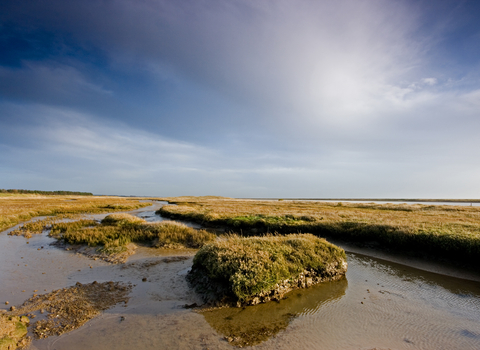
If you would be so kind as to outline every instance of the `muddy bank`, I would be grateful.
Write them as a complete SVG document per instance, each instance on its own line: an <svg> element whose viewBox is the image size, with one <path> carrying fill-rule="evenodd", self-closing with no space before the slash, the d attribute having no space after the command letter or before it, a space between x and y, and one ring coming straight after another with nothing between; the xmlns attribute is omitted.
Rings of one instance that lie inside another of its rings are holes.
<svg viewBox="0 0 480 350"><path fill-rule="evenodd" d="M57 290L44 294L36 294L24 302L21 306L17 307L12 306L5 316L26 316L30 319L33 330L32 332L36 339L46 338L53 335L60 335L80 327L88 321L114 305L120 303L126 304L129 300L128 295L132 289L132 285L112 281L100 283L95 281L88 284L83 284L78 282L73 286ZM33 321L36 317L39 320Z"/></svg>

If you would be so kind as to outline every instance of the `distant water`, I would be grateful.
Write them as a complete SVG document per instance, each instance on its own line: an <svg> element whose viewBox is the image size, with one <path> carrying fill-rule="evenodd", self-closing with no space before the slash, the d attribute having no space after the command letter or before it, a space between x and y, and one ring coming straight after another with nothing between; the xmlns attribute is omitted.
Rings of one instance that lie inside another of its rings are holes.
<svg viewBox="0 0 480 350"><path fill-rule="evenodd" d="M257 200L266 200L279 201L277 200L286 201L306 201L319 202L340 203L338 202L347 203L362 203L366 204L370 203L381 204L407 204L412 205L416 204L429 205L440 205L463 206L480 206L480 202L477 200L471 202L439 201L416 201L388 200L360 200L348 199L350 200L342 199L316 199L302 198L294 199L272 198L250 198Z"/></svg>

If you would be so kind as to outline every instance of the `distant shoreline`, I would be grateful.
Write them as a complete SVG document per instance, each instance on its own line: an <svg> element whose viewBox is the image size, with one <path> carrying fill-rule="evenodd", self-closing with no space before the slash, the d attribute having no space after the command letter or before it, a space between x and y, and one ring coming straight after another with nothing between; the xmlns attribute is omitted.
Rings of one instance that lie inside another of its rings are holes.
<svg viewBox="0 0 480 350"><path fill-rule="evenodd" d="M430 202L435 203L439 202L458 203L480 203L480 199L419 199L397 198L285 198L256 198L251 197L247 198L238 198L241 199L264 200L293 200L316 201L337 201L339 202L343 201L348 202L348 201L353 202L361 201L362 202Z"/></svg>

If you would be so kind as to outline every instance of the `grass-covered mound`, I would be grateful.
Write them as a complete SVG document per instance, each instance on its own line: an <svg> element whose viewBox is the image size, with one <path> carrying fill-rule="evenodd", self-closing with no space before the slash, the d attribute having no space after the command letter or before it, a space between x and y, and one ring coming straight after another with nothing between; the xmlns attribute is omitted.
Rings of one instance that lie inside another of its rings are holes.
<svg viewBox="0 0 480 350"><path fill-rule="evenodd" d="M206 301L219 301L225 303L236 303L237 305L254 304L283 298L284 294L296 288L305 288L320 282L340 279L345 275L347 268L346 256L344 250L331 244L324 240L310 234L292 234L284 236L242 237L231 235L203 246L194 257L192 269L188 275L188 279L204 297Z"/></svg>
<svg viewBox="0 0 480 350"><path fill-rule="evenodd" d="M129 250L128 247L130 243L147 243L154 247L175 248L199 248L204 244L215 239L216 235L203 230L197 230L180 223L170 221L166 221L155 223L150 223L140 218L127 214L120 213L118 214L111 214L104 218L100 224L93 220L81 220L73 222L61 223L52 224L50 235L71 245L87 245L90 247L98 247L97 251L108 256L113 256L122 254L120 261L124 261L128 255L123 254ZM107 259L108 261L117 262L118 259Z"/></svg>

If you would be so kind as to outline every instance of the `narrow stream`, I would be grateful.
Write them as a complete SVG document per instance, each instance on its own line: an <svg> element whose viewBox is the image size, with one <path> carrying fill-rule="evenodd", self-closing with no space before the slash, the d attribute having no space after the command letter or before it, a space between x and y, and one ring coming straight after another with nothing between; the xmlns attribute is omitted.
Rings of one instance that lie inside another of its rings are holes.
<svg viewBox="0 0 480 350"><path fill-rule="evenodd" d="M78 281L82 283L113 281L131 282L134 286L129 304L112 308L75 331L56 337L32 341L32 349L184 349L234 349L235 340L241 339L259 349L480 349L480 282L430 272L395 262L390 262L385 254L381 258L364 255L357 251L347 253L349 266L346 279L291 292L285 300L244 308L227 308L200 313L184 306L202 302L184 280L196 250L162 250L143 247L124 264L114 265L98 260L94 260L50 245L54 240L43 234L28 239L7 235L8 230L0 234L0 308L7 309L6 300L10 305L19 305L36 291L43 293L73 285ZM162 203L156 203L152 206L131 212L149 222L163 219L154 213ZM449 275L456 274L450 268ZM177 259L171 256L183 256Z"/></svg>

